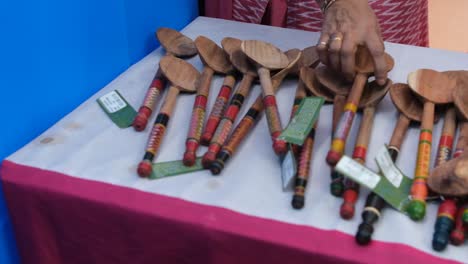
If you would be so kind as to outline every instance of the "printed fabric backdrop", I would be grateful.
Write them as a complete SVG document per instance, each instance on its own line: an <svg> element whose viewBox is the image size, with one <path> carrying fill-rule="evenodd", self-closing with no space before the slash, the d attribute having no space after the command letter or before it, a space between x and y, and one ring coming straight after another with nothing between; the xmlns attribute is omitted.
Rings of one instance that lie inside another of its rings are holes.
<svg viewBox="0 0 468 264"><path fill-rule="evenodd" d="M322 20L323 18L320 9L314 0L206 0L205 7L205 11L207 16L233 20L244 22L262 24L307 30L316 32L321 30ZM412 1L404 0L369 0L370 5L376 13L380 23L384 40L397 43L420 46L428 46L428 7L427 0L416 0Z"/></svg>

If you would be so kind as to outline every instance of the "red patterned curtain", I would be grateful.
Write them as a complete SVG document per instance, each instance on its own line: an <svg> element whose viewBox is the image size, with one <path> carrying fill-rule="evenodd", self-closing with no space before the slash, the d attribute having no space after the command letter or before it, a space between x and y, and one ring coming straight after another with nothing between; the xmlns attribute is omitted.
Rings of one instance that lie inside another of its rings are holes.
<svg viewBox="0 0 468 264"><path fill-rule="evenodd" d="M322 15L315 1L313 0L205 0L205 11L207 16L252 23L259 23L277 26L313 31L320 31L322 22ZM374 10L379 20L383 36L386 41L419 46L428 46L428 8L427 0L369 0L370 5Z"/></svg>

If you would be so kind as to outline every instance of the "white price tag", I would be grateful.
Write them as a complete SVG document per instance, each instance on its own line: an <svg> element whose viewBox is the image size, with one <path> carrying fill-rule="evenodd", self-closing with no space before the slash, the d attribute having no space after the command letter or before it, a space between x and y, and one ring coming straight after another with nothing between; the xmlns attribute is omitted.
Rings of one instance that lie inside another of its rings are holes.
<svg viewBox="0 0 468 264"><path fill-rule="evenodd" d="M359 163L350 158L344 155L337 164L335 170L344 175L356 181L372 190L375 188L380 181L380 176L375 173Z"/></svg>
<svg viewBox="0 0 468 264"><path fill-rule="evenodd" d="M404 177L400 171L395 165L390 155L386 146L385 146L380 149L376 158L376 161L383 175L388 179L391 184L397 188L399 188Z"/></svg>
<svg viewBox="0 0 468 264"><path fill-rule="evenodd" d="M116 91L113 91L99 98L99 100L105 108L110 114L114 113L126 107L127 105L125 101L123 99Z"/></svg>
<svg viewBox="0 0 468 264"><path fill-rule="evenodd" d="M294 182L297 171L297 165L295 160L294 155L292 150L289 150L283 160L281 166L281 172L283 188L283 191L289 191L294 189Z"/></svg>

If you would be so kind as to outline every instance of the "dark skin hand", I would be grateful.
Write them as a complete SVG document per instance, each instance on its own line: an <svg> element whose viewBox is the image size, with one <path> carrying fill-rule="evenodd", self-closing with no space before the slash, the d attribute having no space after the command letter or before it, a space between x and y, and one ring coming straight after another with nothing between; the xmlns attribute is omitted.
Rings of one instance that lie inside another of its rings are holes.
<svg viewBox="0 0 468 264"><path fill-rule="evenodd" d="M359 45L365 45L369 50L373 58L375 67L375 76L378 84L384 85L387 79L386 63L384 55L385 53L385 47L382 39L379 25L375 14L369 5L367 0L337 0L325 11L323 25L321 35L317 47L321 62L338 72L342 72L349 81L353 80L355 75L355 53ZM316 0L320 6L323 0Z"/></svg>

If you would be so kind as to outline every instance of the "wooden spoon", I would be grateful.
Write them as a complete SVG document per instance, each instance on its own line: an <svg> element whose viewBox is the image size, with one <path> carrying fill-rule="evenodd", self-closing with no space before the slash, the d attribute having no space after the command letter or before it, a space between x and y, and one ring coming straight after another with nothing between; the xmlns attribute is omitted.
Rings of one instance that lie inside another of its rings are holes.
<svg viewBox="0 0 468 264"><path fill-rule="evenodd" d="M364 108L363 112L363 116L357 137L353 154L353 159L362 164L365 164L367 150L372 132L372 128L375 116L376 107L386 94L391 85L391 81L389 79L384 87L379 86L375 81L369 84L369 89L366 89L361 99L361 103ZM355 213L355 205L359 196L360 185L349 178L345 178L344 181L343 203L340 209L340 214L343 219L351 219Z"/></svg>
<svg viewBox="0 0 468 264"><path fill-rule="evenodd" d="M255 101L241 120L216 156L216 160L210 164L210 170L213 175L219 175L224 168L226 163L238 148L252 130L254 125L259 120L264 109L262 95L259 95ZM291 58L287 67L282 70L273 76L271 80L272 86L275 92L279 89L281 83L301 57L301 53L297 53L295 58ZM288 54L292 54L296 52L291 52Z"/></svg>
<svg viewBox="0 0 468 264"><path fill-rule="evenodd" d="M224 114L212 138L207 152L203 155L202 164L205 168L209 168L212 162L216 159L216 155L220 150L230 133L234 122L235 122L244 102L249 96L253 82L257 75L255 67L250 62L247 56L242 52L241 47L242 41L234 38L224 38L222 41L223 48L229 53L231 62L236 69L244 75Z"/></svg>
<svg viewBox="0 0 468 264"><path fill-rule="evenodd" d="M388 150L394 163L396 161L400 152L401 146L404 140L410 125L411 121L420 122L422 117L423 105L415 96L407 84L396 83L390 87L390 95L394 104L399 111L399 117L394 129L388 146ZM355 237L358 244L362 245L366 245L371 241L371 237L374 231L374 224L378 221L381 216L381 210L385 207L386 203L382 198L374 193L370 193L367 198L365 206L362 215L362 222L359 226L357 233Z"/></svg>
<svg viewBox="0 0 468 264"><path fill-rule="evenodd" d="M160 68L168 80L172 83L171 85L157 117L149 138L145 154L138 167L138 174L142 177L149 177L152 172L152 163L159 148L161 143L168 123L172 114L179 92L183 92L192 93L196 92L196 83L201 74L190 64L182 60L172 56L164 56L160 62Z"/></svg>
<svg viewBox="0 0 468 264"><path fill-rule="evenodd" d="M331 149L328 153L326 158L327 162L330 166L334 167L343 154L347 138L353 122L354 118L356 112L368 78L374 71L374 65L372 57L368 49L364 47L359 47L356 56L356 69L357 73L350 93L348 96L344 111L335 131ZM385 58L387 62L387 70L389 71L393 68L394 64L393 58L386 53Z"/></svg>
<svg viewBox="0 0 468 264"><path fill-rule="evenodd" d="M261 41L249 40L242 43L241 47L243 51L252 61L256 63L257 70L260 80L263 92L263 103L265 106L268 123L271 137L273 141L273 148L276 154L282 156L287 152L287 145L285 141L277 139L282 130L281 122L277 106L275 94L270 76L270 70L282 69L288 66L289 61L286 55L273 45Z"/></svg>
<svg viewBox="0 0 468 264"><path fill-rule="evenodd" d="M160 28L156 33L157 38L166 51L167 55L171 55L179 57L189 57L197 54L197 50L193 41L179 32L168 28ZM146 93L146 95L141 106L140 105L139 111L134 120L132 125L136 131L143 131L146 127L149 119L156 105L156 102L160 95L163 91L165 86L165 80L160 69L158 69Z"/></svg>
<svg viewBox="0 0 468 264"><path fill-rule="evenodd" d="M418 221L424 219L426 204L425 200L428 194L428 189L426 185L427 179L429 175L429 167L431 154L432 138L432 131L434 120L435 104L447 104L453 102L452 92L456 85L456 81L448 76L433 70L424 69L411 73L408 77L408 83L413 92L419 96L424 102L424 108L421 129L416 168L413 184L411 190L412 200L409 205L407 211L411 219Z"/></svg>
<svg viewBox="0 0 468 264"><path fill-rule="evenodd" d="M186 148L183 159L184 165L191 166L195 163L196 155L196 150L198 149L202 133L205 116L207 102L209 94L212 77L215 72L226 75L221 91L222 95L229 94L235 82L235 79L233 75L233 68L228 58L228 56L221 47L206 37L200 36L194 41L200 57L204 65L204 69L197 87L197 95L195 99L189 130L186 142Z"/></svg>

